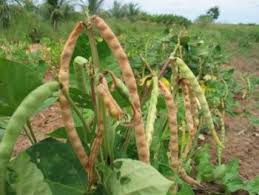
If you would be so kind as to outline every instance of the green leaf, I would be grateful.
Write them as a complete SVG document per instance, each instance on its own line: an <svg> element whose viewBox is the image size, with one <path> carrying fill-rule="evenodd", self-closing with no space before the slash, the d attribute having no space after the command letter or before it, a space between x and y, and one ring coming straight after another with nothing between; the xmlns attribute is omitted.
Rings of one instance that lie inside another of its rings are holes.
<svg viewBox="0 0 259 195"><path fill-rule="evenodd" d="M253 125L258 126L259 126L259 117L256 116L251 114L249 118L250 121Z"/></svg>
<svg viewBox="0 0 259 195"><path fill-rule="evenodd" d="M227 190L231 192L235 192L241 189L243 189L243 186L244 184L239 174L239 166L238 161L234 160L232 161L230 161L226 166L225 176L222 179L222 183L226 186Z"/></svg>
<svg viewBox="0 0 259 195"><path fill-rule="evenodd" d="M180 188L178 192L177 191L177 195L194 195L194 193L191 186L185 183L182 183L180 186Z"/></svg>
<svg viewBox="0 0 259 195"><path fill-rule="evenodd" d="M17 157L9 163L8 168L9 183L12 190L16 192L16 195L33 195L37 194L42 195L52 195L52 193L48 184L44 181L44 177L42 173L37 167L35 164L30 161L30 157L25 153L22 153Z"/></svg>
<svg viewBox="0 0 259 195"><path fill-rule="evenodd" d="M226 173L226 169L227 169L226 165L223 164L221 165L216 166L214 170L213 171L213 175L215 179L222 179L220 178L224 177L225 173Z"/></svg>
<svg viewBox="0 0 259 195"><path fill-rule="evenodd" d="M163 176L154 168L150 165L144 163L140 161L128 159L119 159L115 161L115 165L112 173L106 176L108 179L106 181L112 195L165 195L168 191L173 182L167 179ZM116 165L121 164L121 167ZM116 173L120 172L120 174Z"/></svg>
<svg viewBox="0 0 259 195"><path fill-rule="evenodd" d="M12 114L20 103L25 97L26 95L42 83L41 80L40 73L39 73L32 68L28 66L14 62L3 59L0 59L0 89L1 93L0 100L0 116L11 116Z"/></svg>
<svg viewBox="0 0 259 195"><path fill-rule="evenodd" d="M254 179L246 182L245 185L244 189L247 191L248 191L249 195L254 195L259 192L259 176L258 176Z"/></svg>
<svg viewBox="0 0 259 195"><path fill-rule="evenodd" d="M69 144L62 143L51 138L48 138L38 143L27 150L27 152L31 157L32 161L36 164L41 171L49 184L52 191L54 195L66 194L79 195L83 195L86 191L87 181L84 170L76 156L73 150Z"/></svg>
<svg viewBox="0 0 259 195"><path fill-rule="evenodd" d="M198 180L205 181L212 181L213 179L213 170L214 168L210 161L211 161L211 157L209 153L209 149L208 145L203 146L205 147L200 148L197 152L196 157L195 155L195 160L197 164L197 176Z"/></svg>

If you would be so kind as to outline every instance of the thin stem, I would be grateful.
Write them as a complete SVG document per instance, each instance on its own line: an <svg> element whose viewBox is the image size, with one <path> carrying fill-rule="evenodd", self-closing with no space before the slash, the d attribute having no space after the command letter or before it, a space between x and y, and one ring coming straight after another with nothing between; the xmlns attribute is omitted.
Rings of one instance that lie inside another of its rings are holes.
<svg viewBox="0 0 259 195"><path fill-rule="evenodd" d="M125 138L125 140L122 147L122 151L126 153L127 153L129 143L132 136L133 132L131 128L127 128Z"/></svg>
<svg viewBox="0 0 259 195"><path fill-rule="evenodd" d="M149 71L151 74L154 74L154 72L147 61L141 53L140 56L140 57L143 62L145 66Z"/></svg>
<svg viewBox="0 0 259 195"><path fill-rule="evenodd" d="M168 59L164 64L159 74L159 79L163 76L165 71L171 63L171 59Z"/></svg>
<svg viewBox="0 0 259 195"><path fill-rule="evenodd" d="M91 171L88 177L89 177L89 189L91 189L92 183L94 178L92 176L94 173L93 167L95 166L97 156L100 149L100 147L103 141L104 132L105 128L103 122L105 119L105 108L103 104L102 100L96 92L95 86L96 82L96 75L99 71L100 65L99 57L96 44L95 37L93 30L93 26L91 22L87 16L86 26L87 28L87 33L89 40L93 62L93 74L90 81L91 89L92 96L96 115L97 119L97 127L98 129L97 136L95 139L99 145L93 146L95 151L91 151L90 157L92 157L91 160Z"/></svg>
<svg viewBox="0 0 259 195"><path fill-rule="evenodd" d="M166 61L161 70L159 74L159 79L162 77L165 71L171 63L172 61L171 57L174 56L175 56L175 55L177 51L180 47L180 42L178 38L178 42L174 49L174 50L171 54L169 59Z"/></svg>
<svg viewBox="0 0 259 195"><path fill-rule="evenodd" d="M24 130L26 136L29 140L32 145L34 144L34 142L30 135L29 134L26 126L25 125Z"/></svg>
<svg viewBox="0 0 259 195"><path fill-rule="evenodd" d="M92 57L93 63L92 69L93 69L92 75L90 75L90 81L91 91L93 103L95 110L96 111L97 111L96 106L97 102L97 98L95 86L95 73L99 71L100 64L98 52L96 44L95 37L93 30L93 26L90 20L88 15L86 23L87 33L91 50Z"/></svg>
<svg viewBox="0 0 259 195"><path fill-rule="evenodd" d="M72 108L75 112L81 121L82 124L85 131L83 131L84 133L84 138L87 142L88 143L90 142L90 138L86 135L86 132L90 133L90 131L91 133L90 128L86 123L84 119L84 118L79 110L72 100L67 92L63 90L61 90L65 97L68 101ZM87 149L91 150L88 148L87 148ZM88 146L87 143L86 145Z"/></svg>
<svg viewBox="0 0 259 195"><path fill-rule="evenodd" d="M34 143L37 143L37 140L32 128L30 121L28 120L26 123L30 133L32 137Z"/></svg>

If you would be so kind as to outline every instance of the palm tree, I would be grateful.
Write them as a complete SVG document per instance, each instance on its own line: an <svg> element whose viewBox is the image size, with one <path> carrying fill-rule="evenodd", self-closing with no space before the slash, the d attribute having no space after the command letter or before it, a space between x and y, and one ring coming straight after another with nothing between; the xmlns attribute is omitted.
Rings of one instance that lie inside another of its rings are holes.
<svg viewBox="0 0 259 195"><path fill-rule="evenodd" d="M100 9L104 1L105 0L88 0L88 9L90 14L94 14L98 12Z"/></svg>
<svg viewBox="0 0 259 195"><path fill-rule="evenodd" d="M113 7L108 11L112 14L111 15L117 18L121 18L126 16L127 14L127 5L123 5L119 2L115 0L113 3Z"/></svg>
<svg viewBox="0 0 259 195"><path fill-rule="evenodd" d="M139 15L140 11L140 9L139 5L131 2L132 3L130 3L127 5L128 9L128 16L131 17Z"/></svg>
<svg viewBox="0 0 259 195"><path fill-rule="evenodd" d="M45 17L50 18L51 24L55 31L57 28L59 23L64 19L68 18L70 15L70 13L74 11L72 6L70 5L68 1L64 0L46 0L45 4L43 6L43 10Z"/></svg>
<svg viewBox="0 0 259 195"><path fill-rule="evenodd" d="M10 25L11 15L11 11L10 6L7 1L8 0L0 0L0 22L2 23L2 27L5 29L9 27Z"/></svg>

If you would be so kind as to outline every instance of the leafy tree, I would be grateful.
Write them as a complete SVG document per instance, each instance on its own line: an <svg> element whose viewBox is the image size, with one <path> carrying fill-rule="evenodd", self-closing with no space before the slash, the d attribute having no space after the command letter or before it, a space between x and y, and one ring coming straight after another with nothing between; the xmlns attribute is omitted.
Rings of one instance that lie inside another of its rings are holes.
<svg viewBox="0 0 259 195"><path fill-rule="evenodd" d="M0 20L2 24L2 26L4 29L9 27L10 25L11 15L11 11L10 6L7 1L8 0L0 0Z"/></svg>
<svg viewBox="0 0 259 195"><path fill-rule="evenodd" d="M117 18L121 18L126 16L127 14L127 5L124 4L124 5L121 3L115 0L113 3L113 5L111 9L109 11L111 15Z"/></svg>
<svg viewBox="0 0 259 195"><path fill-rule="evenodd" d="M44 4L42 9L44 14L46 18L50 18L51 22L51 26L52 25L54 29L57 29L59 23L64 19L68 19L71 14L74 10L72 6L70 5L68 1L64 0L46 0L45 4Z"/></svg>
<svg viewBox="0 0 259 195"><path fill-rule="evenodd" d="M35 5L33 0L21 0L20 2L20 6L21 5L28 11L33 11L37 9L37 7Z"/></svg>
<svg viewBox="0 0 259 195"><path fill-rule="evenodd" d="M137 16L140 12L140 8L138 4L133 3L129 3L127 6L128 10L127 8L128 12L128 16L130 17Z"/></svg>
<svg viewBox="0 0 259 195"><path fill-rule="evenodd" d="M88 9L90 13L90 14L94 14L98 12L100 9L104 1L105 0L88 0Z"/></svg>
<svg viewBox="0 0 259 195"><path fill-rule="evenodd" d="M217 6L211 8L205 13L207 14L201 15L196 19L197 24L198 23L204 25L211 23L219 17L220 13L219 7Z"/></svg>
<svg viewBox="0 0 259 195"><path fill-rule="evenodd" d="M207 11L207 15L211 16L213 19L213 20L217 20L220 14L220 11L218 6L216 6L211 8Z"/></svg>
<svg viewBox="0 0 259 195"><path fill-rule="evenodd" d="M208 15L200 15L196 20L196 22L202 25L206 25L212 23L213 21L213 20L212 16Z"/></svg>

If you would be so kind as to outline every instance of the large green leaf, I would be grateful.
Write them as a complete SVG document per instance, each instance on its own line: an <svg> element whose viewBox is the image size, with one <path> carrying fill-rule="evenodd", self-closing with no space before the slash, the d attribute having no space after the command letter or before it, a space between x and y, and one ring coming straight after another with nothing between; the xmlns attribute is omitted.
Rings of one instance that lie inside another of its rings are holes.
<svg viewBox="0 0 259 195"><path fill-rule="evenodd" d="M150 165L144 163L140 161L128 159L119 159L114 162L114 168L110 175L107 175L107 185L111 189L109 189L112 195L166 195L170 187L173 183L160 174L157 170Z"/></svg>
<svg viewBox="0 0 259 195"><path fill-rule="evenodd" d="M53 194L58 195L62 194L63 195L67 194L72 195L83 195L86 191L87 182L83 168L69 144L62 143L51 138L42 141L28 149L27 152L31 157L33 162L35 163L42 172L44 176L49 184Z"/></svg>
<svg viewBox="0 0 259 195"><path fill-rule="evenodd" d="M16 108L28 93L38 86L41 85L41 75L35 69L25 65L10 61L4 59L0 59L0 89L1 93L0 100L0 116L8 116L12 115L12 114Z"/></svg>
<svg viewBox="0 0 259 195"><path fill-rule="evenodd" d="M37 167L35 164L30 161L30 157L25 153L23 153L9 163L8 168L8 179L11 190L11 191L15 191L15 195L33 195L37 194L42 195L52 195L52 193L48 184L44 181L44 177L42 173Z"/></svg>

